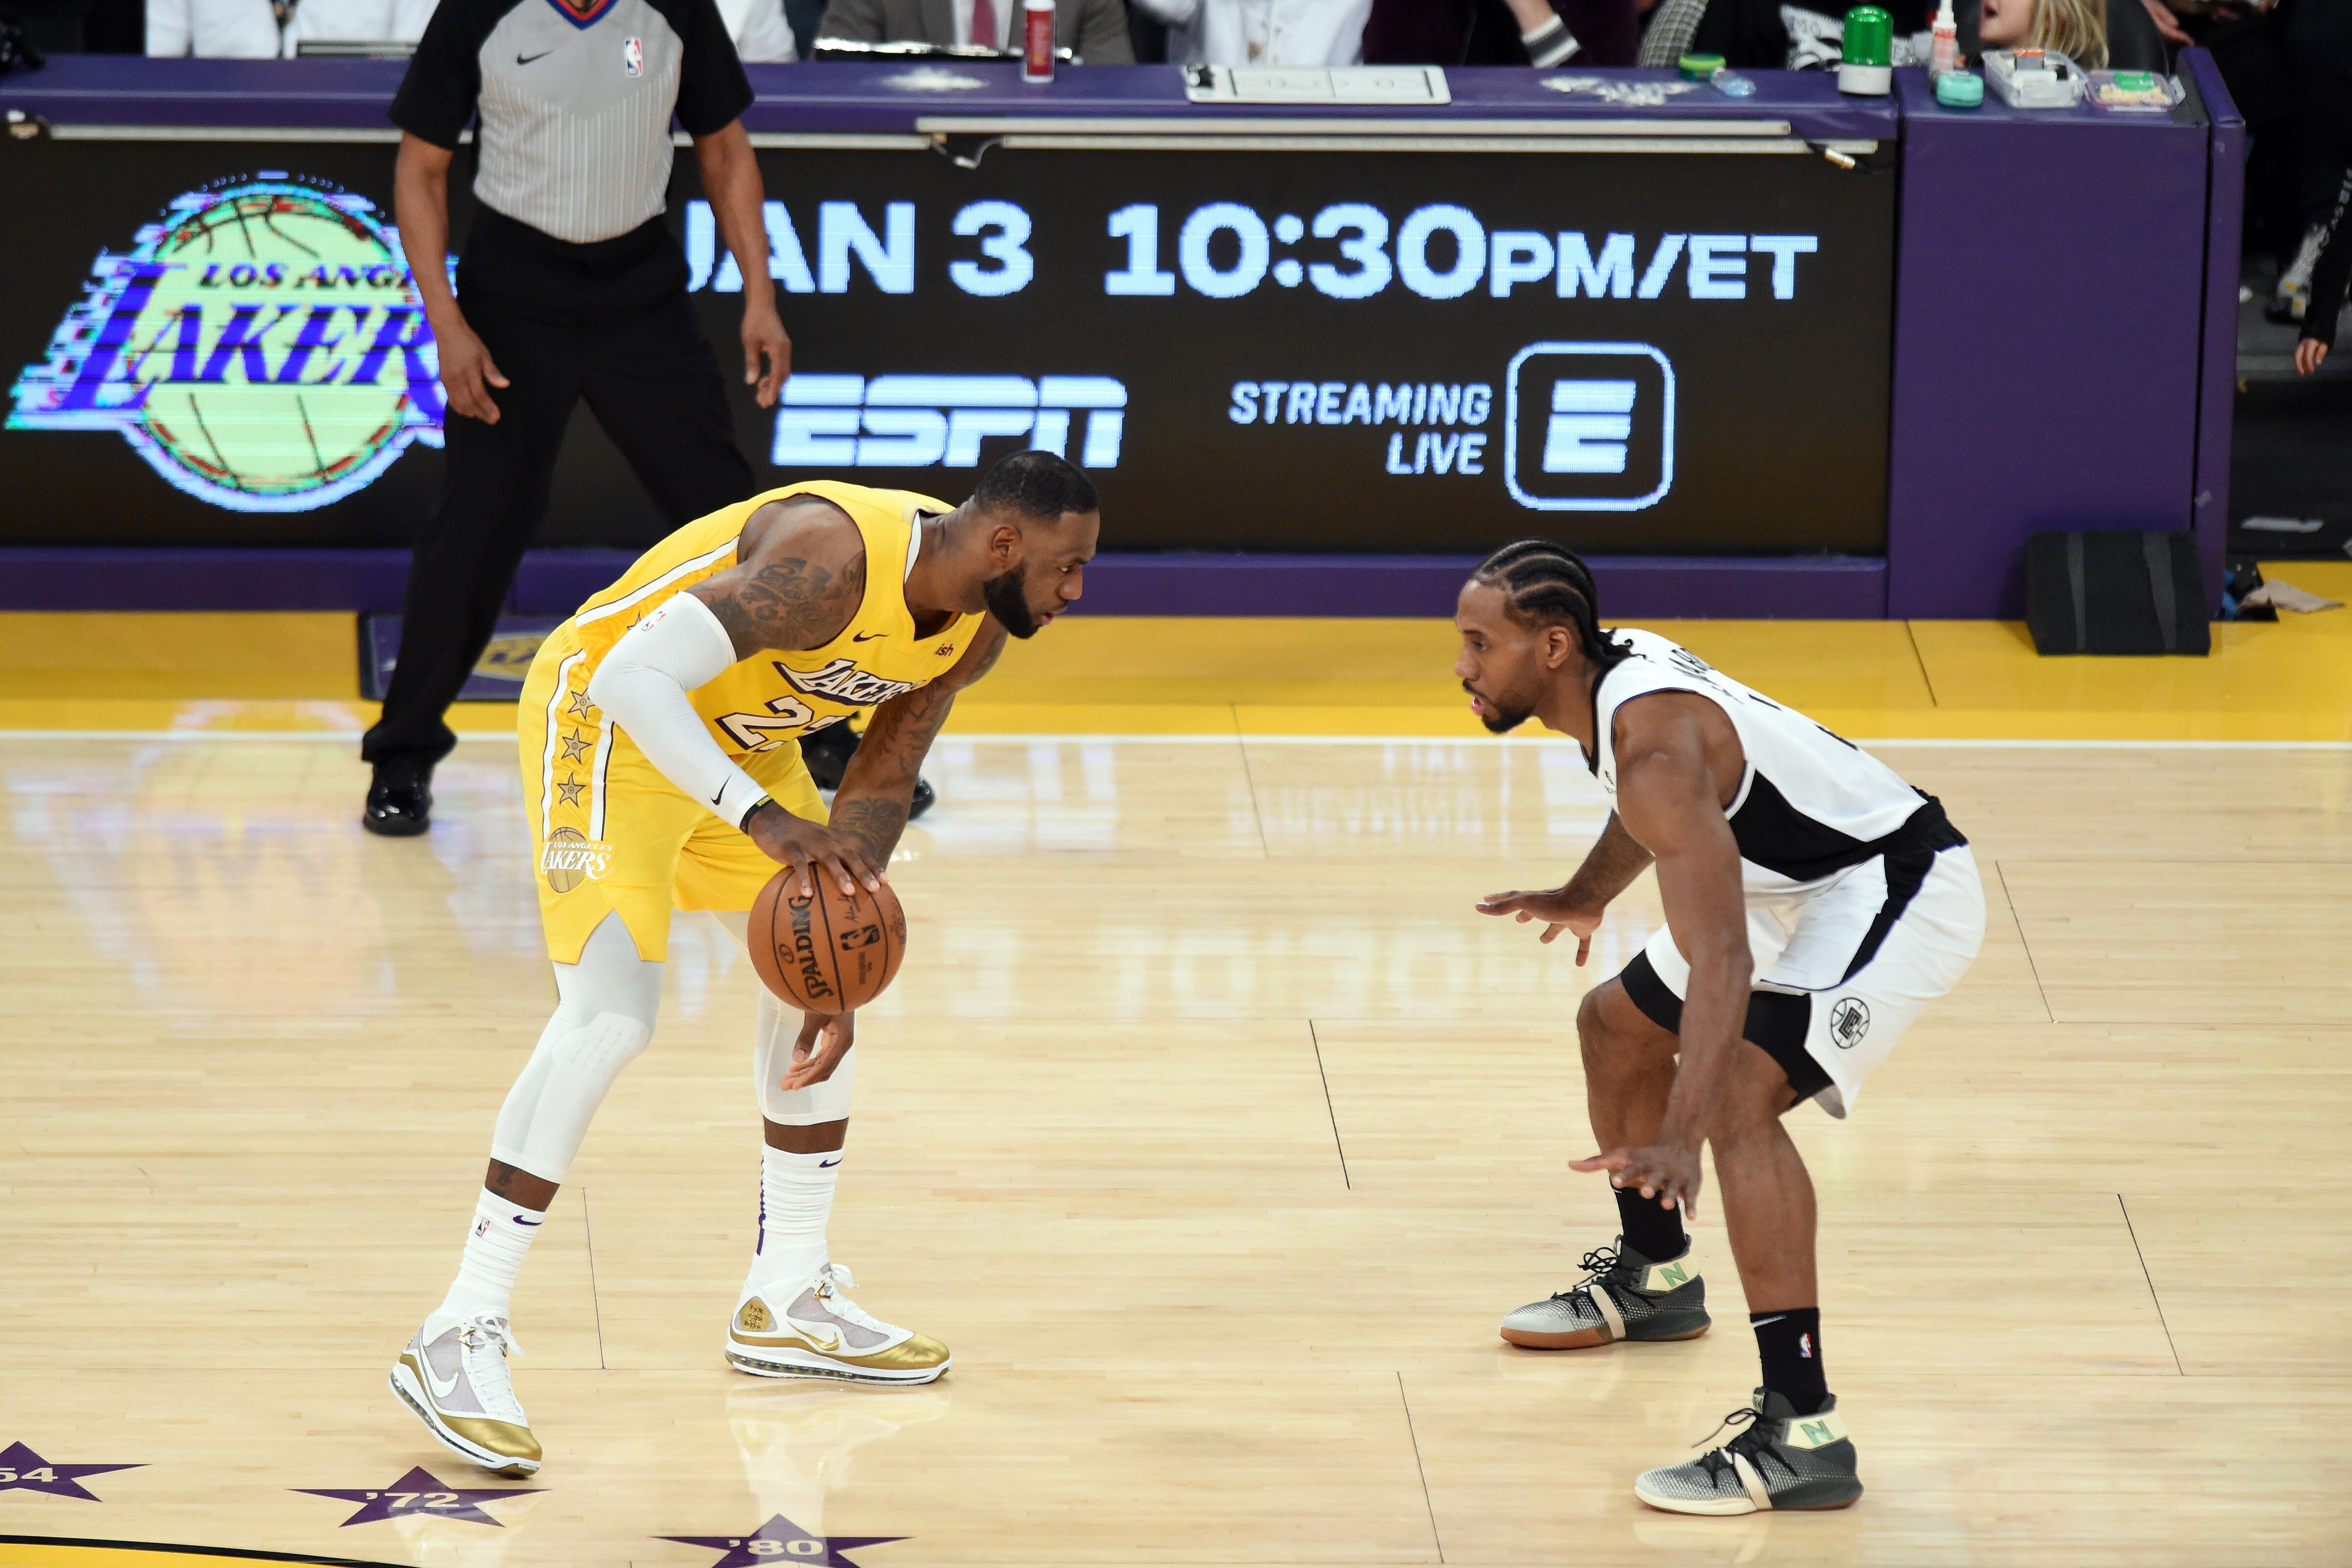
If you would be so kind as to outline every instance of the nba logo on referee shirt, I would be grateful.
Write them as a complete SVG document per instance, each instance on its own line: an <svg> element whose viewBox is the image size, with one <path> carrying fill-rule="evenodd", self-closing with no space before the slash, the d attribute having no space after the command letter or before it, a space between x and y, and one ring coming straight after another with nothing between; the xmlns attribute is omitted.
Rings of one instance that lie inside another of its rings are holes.
<svg viewBox="0 0 2352 1568"><path fill-rule="evenodd" d="M644 54L641 38L637 37L628 37L624 39L623 49L623 60L625 75L630 78L641 78L644 73Z"/></svg>
<svg viewBox="0 0 2352 1568"><path fill-rule="evenodd" d="M1527 346L1509 362L1505 406L1505 479L1510 493L1523 507L1538 510L1633 511L1654 506L1671 489L1674 466L1675 377L1664 353L1643 343L1544 342Z"/></svg>

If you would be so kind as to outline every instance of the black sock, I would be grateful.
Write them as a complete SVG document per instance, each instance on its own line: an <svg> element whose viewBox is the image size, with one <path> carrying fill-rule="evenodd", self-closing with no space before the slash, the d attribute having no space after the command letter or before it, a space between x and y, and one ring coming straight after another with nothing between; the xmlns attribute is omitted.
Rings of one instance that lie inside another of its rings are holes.
<svg viewBox="0 0 2352 1568"><path fill-rule="evenodd" d="M1681 1256L1688 1245L1680 1208L1664 1208L1655 1197L1644 1198L1638 1187L1614 1189L1624 1245L1654 1263L1671 1260Z"/></svg>
<svg viewBox="0 0 2352 1568"><path fill-rule="evenodd" d="M1750 1313L1750 1322L1757 1338L1761 1363L1763 1387L1788 1398L1799 1416L1816 1415L1829 1397L1822 1363L1818 1308L1801 1308L1769 1313Z"/></svg>

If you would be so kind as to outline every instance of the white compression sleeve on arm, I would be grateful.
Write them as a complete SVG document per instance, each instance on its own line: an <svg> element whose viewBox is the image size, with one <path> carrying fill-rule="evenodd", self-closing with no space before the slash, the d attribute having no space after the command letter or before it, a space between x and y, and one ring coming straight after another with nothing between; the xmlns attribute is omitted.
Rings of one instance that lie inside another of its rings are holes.
<svg viewBox="0 0 2352 1568"><path fill-rule="evenodd" d="M707 605L689 593L677 593L619 639L599 666L587 689L590 700L622 728L665 776L730 826L738 826L766 791L719 747L686 694L711 680L737 661L730 637Z"/></svg>

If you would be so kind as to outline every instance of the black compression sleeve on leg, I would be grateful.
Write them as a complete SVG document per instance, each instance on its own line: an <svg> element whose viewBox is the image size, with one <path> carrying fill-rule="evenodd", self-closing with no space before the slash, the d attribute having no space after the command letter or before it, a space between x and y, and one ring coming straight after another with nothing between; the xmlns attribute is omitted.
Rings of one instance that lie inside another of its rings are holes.
<svg viewBox="0 0 2352 1568"><path fill-rule="evenodd" d="M1820 1314L1817 1307L1750 1314L1750 1322L1758 1340L1763 1387L1787 1396L1799 1416L1816 1415L1828 1396L1820 1341Z"/></svg>
<svg viewBox="0 0 2352 1568"><path fill-rule="evenodd" d="M1689 1246L1680 1208L1664 1208L1655 1197L1644 1198L1638 1186L1614 1189L1623 1245L1653 1263L1669 1261L1680 1258Z"/></svg>

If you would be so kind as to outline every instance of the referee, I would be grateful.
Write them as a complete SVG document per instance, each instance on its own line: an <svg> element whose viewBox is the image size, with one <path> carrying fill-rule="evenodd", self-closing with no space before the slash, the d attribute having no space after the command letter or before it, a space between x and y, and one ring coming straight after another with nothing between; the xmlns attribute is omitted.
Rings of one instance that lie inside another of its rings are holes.
<svg viewBox="0 0 2352 1568"><path fill-rule="evenodd" d="M761 181L740 116L753 96L715 0L440 0L390 111L403 133L395 173L396 223L436 342L447 405L444 491L415 543L398 660L379 722L363 738L362 757L374 767L362 824L377 834L409 836L427 829L432 768L456 743L443 716L485 647L521 555L547 507L552 468L573 405L583 395L673 528L751 494L754 475L736 443L722 374L687 297L687 260L663 216L673 161L672 114L690 136L719 232L748 280L768 279ZM746 283L741 333L746 381L768 407L789 373L790 346L771 288ZM477 215L456 273L463 310L447 284L447 176L461 130L478 115Z"/></svg>

